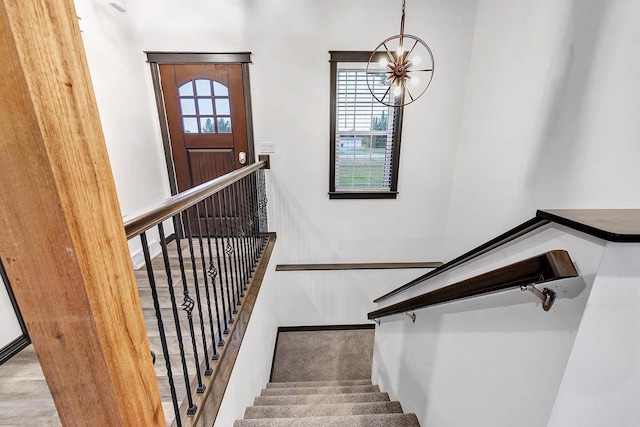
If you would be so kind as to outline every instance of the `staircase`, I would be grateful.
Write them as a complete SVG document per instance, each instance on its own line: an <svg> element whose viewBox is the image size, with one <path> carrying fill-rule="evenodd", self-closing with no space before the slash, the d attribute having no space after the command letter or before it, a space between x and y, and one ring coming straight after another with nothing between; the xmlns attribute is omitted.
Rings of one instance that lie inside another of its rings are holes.
<svg viewBox="0 0 640 427"><path fill-rule="evenodd" d="M388 394L380 391L379 387L370 382L374 330L367 328L352 330L279 331L274 358L272 379L255 399L253 405L246 409L243 420L236 420L233 427L420 427L415 414L404 414L400 402L391 401ZM318 380L311 380L312 375Z"/></svg>

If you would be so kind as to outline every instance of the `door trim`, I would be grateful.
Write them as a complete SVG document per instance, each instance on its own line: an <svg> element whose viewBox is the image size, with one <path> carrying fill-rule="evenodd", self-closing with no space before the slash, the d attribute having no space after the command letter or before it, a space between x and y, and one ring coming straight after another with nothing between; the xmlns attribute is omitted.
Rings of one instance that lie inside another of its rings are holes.
<svg viewBox="0 0 640 427"><path fill-rule="evenodd" d="M225 53L200 53L178 52L144 52L150 65L158 115L164 149L166 166L169 179L171 194L174 195L178 193L177 183L166 114L160 79L159 64L203 64L207 63L222 64L241 64L243 91L247 136L248 163L255 163L255 154L249 74L249 65L251 61L251 52Z"/></svg>
<svg viewBox="0 0 640 427"><path fill-rule="evenodd" d="M251 63L251 52L223 53L201 53L179 52L144 52L147 56L147 61L162 64L189 64L216 63L220 64L245 63Z"/></svg>

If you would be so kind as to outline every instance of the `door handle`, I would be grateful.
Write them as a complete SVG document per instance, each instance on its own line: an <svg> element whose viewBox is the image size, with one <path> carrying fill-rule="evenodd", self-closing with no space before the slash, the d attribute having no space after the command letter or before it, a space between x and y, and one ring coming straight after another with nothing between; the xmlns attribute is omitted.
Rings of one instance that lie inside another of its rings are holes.
<svg viewBox="0 0 640 427"><path fill-rule="evenodd" d="M239 152L239 163L243 165L245 164L247 160L245 152Z"/></svg>

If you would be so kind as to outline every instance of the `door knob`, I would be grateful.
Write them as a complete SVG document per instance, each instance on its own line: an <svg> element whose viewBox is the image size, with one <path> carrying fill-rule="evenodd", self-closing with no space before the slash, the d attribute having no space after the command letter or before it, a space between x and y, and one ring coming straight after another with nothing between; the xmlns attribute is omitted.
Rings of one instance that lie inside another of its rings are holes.
<svg viewBox="0 0 640 427"><path fill-rule="evenodd" d="M239 155L239 163L244 165L246 162L247 161L246 154L245 152L240 152Z"/></svg>

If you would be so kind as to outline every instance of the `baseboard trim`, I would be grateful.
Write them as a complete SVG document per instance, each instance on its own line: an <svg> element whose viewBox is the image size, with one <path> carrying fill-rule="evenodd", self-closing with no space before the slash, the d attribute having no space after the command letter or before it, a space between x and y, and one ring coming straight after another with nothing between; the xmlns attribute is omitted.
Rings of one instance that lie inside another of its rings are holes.
<svg viewBox="0 0 640 427"><path fill-rule="evenodd" d="M145 265L144 256L142 248L131 255L132 266L134 270L138 270ZM154 258L162 252L162 247L158 241L154 239L149 241L148 245L150 257L152 259ZM175 238L175 235L172 236Z"/></svg>
<svg viewBox="0 0 640 427"><path fill-rule="evenodd" d="M336 330L350 330L371 329L375 329L375 323L371 323L369 324L357 324L335 325L315 325L293 326L284 326L278 327L278 333L285 332L296 332L313 331Z"/></svg>

